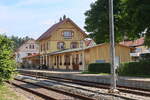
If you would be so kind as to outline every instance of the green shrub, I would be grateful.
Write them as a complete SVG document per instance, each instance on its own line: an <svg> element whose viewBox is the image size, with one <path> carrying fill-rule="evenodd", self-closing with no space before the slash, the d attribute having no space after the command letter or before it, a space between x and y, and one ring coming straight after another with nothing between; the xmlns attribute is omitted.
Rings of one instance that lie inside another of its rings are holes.
<svg viewBox="0 0 150 100"><path fill-rule="evenodd" d="M93 72L102 73L110 73L110 69L111 71L110 67L110 63L91 63L93 64L89 64L88 69L89 72Z"/></svg>
<svg viewBox="0 0 150 100"><path fill-rule="evenodd" d="M140 54L140 60L150 60L150 53L142 53L144 54Z"/></svg>
<svg viewBox="0 0 150 100"><path fill-rule="evenodd" d="M119 68L117 70L118 74L121 75L126 75L139 76L146 75L150 75L150 61L146 60L148 61L144 60L143 61L137 62L132 62L121 64Z"/></svg>

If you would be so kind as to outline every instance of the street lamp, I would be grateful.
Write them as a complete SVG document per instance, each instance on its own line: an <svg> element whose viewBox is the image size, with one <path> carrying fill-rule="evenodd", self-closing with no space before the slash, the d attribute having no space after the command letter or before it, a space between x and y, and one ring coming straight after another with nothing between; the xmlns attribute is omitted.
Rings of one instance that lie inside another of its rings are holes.
<svg viewBox="0 0 150 100"><path fill-rule="evenodd" d="M111 90L110 88L109 93L118 93L119 92L116 88L116 79L117 81L116 76L116 71L115 56L115 47L114 32L114 24L113 9L113 0L109 0L109 26L110 40L110 49L111 63L111 76L112 74L111 79Z"/></svg>

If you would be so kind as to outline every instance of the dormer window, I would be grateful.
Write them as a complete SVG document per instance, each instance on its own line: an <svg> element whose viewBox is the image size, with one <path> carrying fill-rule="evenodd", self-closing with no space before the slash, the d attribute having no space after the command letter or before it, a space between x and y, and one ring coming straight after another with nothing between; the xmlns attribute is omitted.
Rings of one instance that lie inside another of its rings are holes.
<svg viewBox="0 0 150 100"><path fill-rule="evenodd" d="M63 31L63 35L65 39L69 39L73 37L73 31Z"/></svg>

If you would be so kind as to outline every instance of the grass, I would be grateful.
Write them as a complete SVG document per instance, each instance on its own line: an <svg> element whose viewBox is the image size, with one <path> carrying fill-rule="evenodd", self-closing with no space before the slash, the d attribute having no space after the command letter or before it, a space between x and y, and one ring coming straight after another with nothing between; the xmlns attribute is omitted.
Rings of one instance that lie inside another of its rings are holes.
<svg viewBox="0 0 150 100"><path fill-rule="evenodd" d="M129 77L137 77L146 78L150 78L150 75L142 75L136 74L138 75L120 75L118 76ZM111 75L108 73L102 73L94 72L84 71L86 72L81 72L81 74L93 74L106 75Z"/></svg>
<svg viewBox="0 0 150 100"><path fill-rule="evenodd" d="M18 94L15 93L15 92L5 85L0 85L0 100L26 100L21 97L16 95Z"/></svg>
<svg viewBox="0 0 150 100"><path fill-rule="evenodd" d="M146 78L150 78L150 75L142 75L136 74L138 75L120 75L118 76L130 77L137 77Z"/></svg>
<svg viewBox="0 0 150 100"><path fill-rule="evenodd" d="M93 74L106 75L111 75L108 73L104 73L92 72L87 71L85 72L81 72L81 74Z"/></svg>

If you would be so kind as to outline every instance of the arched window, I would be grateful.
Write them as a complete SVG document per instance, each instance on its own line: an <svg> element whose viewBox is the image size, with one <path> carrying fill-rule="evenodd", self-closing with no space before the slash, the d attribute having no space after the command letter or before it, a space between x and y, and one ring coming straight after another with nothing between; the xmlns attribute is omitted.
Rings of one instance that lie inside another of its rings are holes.
<svg viewBox="0 0 150 100"><path fill-rule="evenodd" d="M71 48L78 48L78 43L76 42L72 42L71 44Z"/></svg>
<svg viewBox="0 0 150 100"><path fill-rule="evenodd" d="M58 42L57 44L57 48L62 50L65 49L65 43L63 42Z"/></svg>

